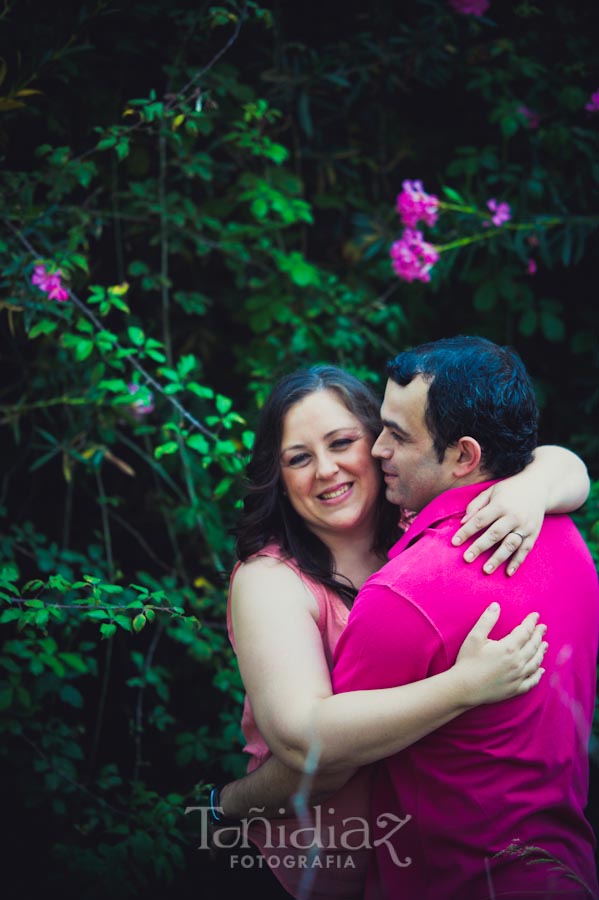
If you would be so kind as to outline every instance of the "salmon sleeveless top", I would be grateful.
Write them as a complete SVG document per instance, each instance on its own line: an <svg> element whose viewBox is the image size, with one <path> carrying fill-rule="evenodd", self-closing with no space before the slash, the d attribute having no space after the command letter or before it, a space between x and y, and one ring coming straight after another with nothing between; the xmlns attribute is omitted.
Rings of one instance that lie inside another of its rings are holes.
<svg viewBox="0 0 599 900"><path fill-rule="evenodd" d="M364 766L339 791L317 806L307 808L300 816L267 820L258 816L249 818L248 837L258 849L281 884L292 896L301 900L362 900L370 844L369 831L370 768ZM269 544L253 557L267 556L281 561L297 574L316 599L319 610L318 627L322 637L324 653L330 670L336 644L347 623L349 611L338 595L301 571L293 559L285 558L279 545ZM272 755L256 724L247 695L244 702L241 727L246 742L244 750L249 756L247 771L251 772ZM239 564L232 571L227 612L227 624L230 641L235 650L231 611L231 589Z"/></svg>

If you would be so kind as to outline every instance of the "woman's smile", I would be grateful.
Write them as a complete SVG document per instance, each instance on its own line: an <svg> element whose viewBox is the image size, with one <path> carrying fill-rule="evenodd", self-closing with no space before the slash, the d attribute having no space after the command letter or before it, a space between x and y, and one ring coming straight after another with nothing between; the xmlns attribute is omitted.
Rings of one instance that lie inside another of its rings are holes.
<svg viewBox="0 0 599 900"><path fill-rule="evenodd" d="M347 482L340 485L326 490L318 495L319 499L326 502L336 501L346 497L352 491L352 483Z"/></svg>

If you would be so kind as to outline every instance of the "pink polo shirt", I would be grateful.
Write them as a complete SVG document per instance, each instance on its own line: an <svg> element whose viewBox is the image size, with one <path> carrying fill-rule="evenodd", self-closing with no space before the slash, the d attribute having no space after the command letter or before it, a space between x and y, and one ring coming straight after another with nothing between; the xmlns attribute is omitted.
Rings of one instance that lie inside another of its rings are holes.
<svg viewBox="0 0 599 900"><path fill-rule="evenodd" d="M445 492L426 507L390 553L390 561L362 587L336 649L333 681L336 692L387 687L422 679L450 668L469 629L492 599L500 602L502 613L491 637L500 639L529 612L538 611L547 627L546 673L538 686L524 696L471 710L409 748L379 764L374 775L371 816L376 847L367 878L366 900L472 900L599 896L592 831L584 815L588 789L588 743L595 697L599 599L597 576L590 554L573 523L566 516L548 516L536 545L517 574L509 579L503 570L484 576L480 560L468 565L450 541L470 500L489 484L478 484Z"/></svg>

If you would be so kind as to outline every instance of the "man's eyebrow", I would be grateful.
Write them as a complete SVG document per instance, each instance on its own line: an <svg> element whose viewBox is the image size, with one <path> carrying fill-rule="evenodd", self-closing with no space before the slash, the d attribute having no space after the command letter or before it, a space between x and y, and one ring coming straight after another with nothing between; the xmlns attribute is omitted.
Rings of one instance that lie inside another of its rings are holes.
<svg viewBox="0 0 599 900"><path fill-rule="evenodd" d="M381 420L381 424L386 427L392 430L397 432L406 437L410 436L408 432L404 429L395 421L382 418Z"/></svg>

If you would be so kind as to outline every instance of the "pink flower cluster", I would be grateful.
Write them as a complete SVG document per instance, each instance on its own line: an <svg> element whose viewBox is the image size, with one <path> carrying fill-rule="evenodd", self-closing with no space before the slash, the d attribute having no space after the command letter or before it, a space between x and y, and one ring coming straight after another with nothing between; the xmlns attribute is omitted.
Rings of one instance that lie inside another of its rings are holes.
<svg viewBox="0 0 599 900"><path fill-rule="evenodd" d="M434 246L424 241L422 232L411 228L406 228L401 238L392 244L391 251L392 266L397 275L404 280L410 282L417 280L424 282L430 282L430 271L439 258L439 253Z"/></svg>
<svg viewBox="0 0 599 900"><path fill-rule="evenodd" d="M131 410L134 416L139 420L144 416L154 411L154 402L152 393L144 390L145 400L139 398L131 403ZM135 395L141 390L140 385L132 382L127 385L128 390L130 394Z"/></svg>
<svg viewBox="0 0 599 900"><path fill-rule="evenodd" d="M415 228L420 220L424 221L428 226L433 226L437 220L439 203L438 197L425 193L421 180L412 181L406 180L402 184L402 191L397 198L397 210L403 223L409 228Z"/></svg>
<svg viewBox="0 0 599 900"><path fill-rule="evenodd" d="M48 295L50 299L56 300L62 302L68 300L68 290L63 286L61 281L62 275L60 268L52 273L48 272L45 266L40 264L35 267L30 281L42 291Z"/></svg>
<svg viewBox="0 0 599 900"><path fill-rule="evenodd" d="M489 199L487 202L487 207L493 214L491 221L495 226L499 227L511 219L511 210L509 204L505 202L497 203L496 199ZM484 223L487 225L490 223Z"/></svg>
<svg viewBox="0 0 599 900"><path fill-rule="evenodd" d="M598 90L592 94L589 100L585 105L585 109L590 112L594 113L599 112L599 90Z"/></svg>
<svg viewBox="0 0 599 900"><path fill-rule="evenodd" d="M481 17L489 7L489 0L449 0L449 4L453 9L456 12L463 15L471 15Z"/></svg>

